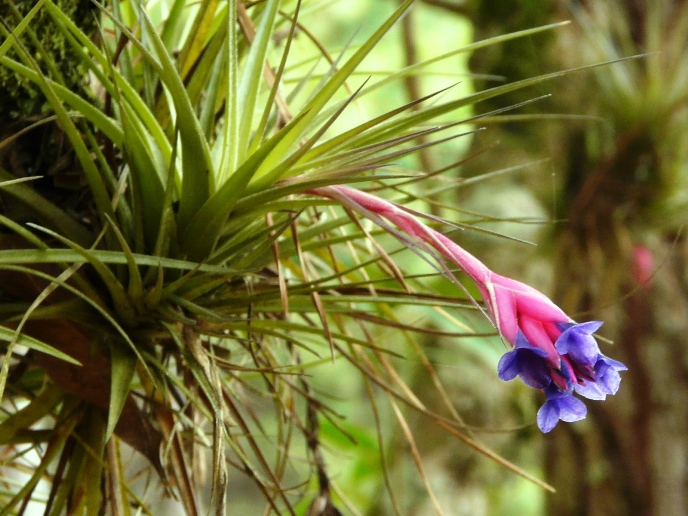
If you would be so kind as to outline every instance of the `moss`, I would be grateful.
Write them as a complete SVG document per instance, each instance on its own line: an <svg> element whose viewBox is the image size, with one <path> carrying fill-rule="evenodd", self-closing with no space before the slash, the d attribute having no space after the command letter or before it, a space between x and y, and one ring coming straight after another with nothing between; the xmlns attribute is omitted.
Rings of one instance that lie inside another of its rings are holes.
<svg viewBox="0 0 688 516"><path fill-rule="evenodd" d="M87 70L80 64L78 56L72 49L70 44L45 10L41 10L34 18L29 26L37 38L35 40L26 31L20 38L22 44L36 60L45 74L55 80L62 82L73 91L84 92L87 86ZM19 76L7 68L0 67L0 89L3 93L0 97L0 124L29 118L44 111L46 102L41 90L30 81ZM91 0L55 0L55 4L66 14L88 35L96 29L96 16ZM13 29L35 4L35 0L13 0L15 10L9 2L0 2L0 18ZM57 72L51 74L45 62L53 62ZM7 55L19 61L17 52L13 48Z"/></svg>

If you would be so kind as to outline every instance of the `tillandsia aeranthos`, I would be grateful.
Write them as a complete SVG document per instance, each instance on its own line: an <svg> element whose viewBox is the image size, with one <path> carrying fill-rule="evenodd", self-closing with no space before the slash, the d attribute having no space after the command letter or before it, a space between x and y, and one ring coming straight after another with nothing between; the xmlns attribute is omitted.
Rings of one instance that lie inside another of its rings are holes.
<svg viewBox="0 0 688 516"><path fill-rule="evenodd" d="M493 322L501 335L513 348L502 357L498 366L498 378L507 381L519 376L526 385L544 391L547 399L536 415L538 427L545 433L551 431L559 421L572 422L585 418L588 409L573 393L594 400L603 400L617 392L620 384L620 372L627 369L625 365L602 354L593 333L603 324L598 321L576 323L545 295L530 286L495 273L476 258L445 236L423 223L401 207L378 197L346 186L329 186L308 192L333 199L377 223L409 245L416 246L433 254L438 252L463 270L477 284ZM398 229L389 227L389 221Z"/></svg>
<svg viewBox="0 0 688 516"><path fill-rule="evenodd" d="M380 446L380 465L392 504L396 505L383 445L392 423L400 425L431 499L435 503L404 408L421 413L474 449L547 489L551 488L496 455L470 436L420 345L413 349L435 380L451 418L427 408L397 371L368 325L432 332L397 320L391 303L429 306L420 292L375 287L393 277L405 284L405 274L391 262L382 245L373 253L357 243L370 235L363 226L349 232L347 217L321 221L320 205L336 204L371 220L411 248L431 257L448 278L455 279L447 263L457 266L476 283L489 316L510 348L499 363L499 378L521 380L547 394L537 422L546 433L559 422L584 418L585 406L573 394L599 400L617 391L623 365L602 355L593 336L600 322L577 324L538 290L499 275L403 207L342 184L378 180L383 188L396 189L408 174L389 163L471 132L478 115L463 119L472 104L564 74L557 72L477 92L440 90L392 109L381 103L360 121L342 116L351 103L405 78L422 75L436 63L486 46L556 28L557 23L471 43L390 74L386 55L380 71L351 92L364 62L415 0L404 0L361 42L351 40L334 59L299 19L301 4L328 4L285 0L206 2L97 2L100 29L95 37L77 26L58 1L41 0L14 11L15 23L0 22L0 72L34 84L46 117L0 131L0 348L0 394L11 396L0 415L0 444L4 451L1 473L0 512L29 509L35 487L51 482L45 513L123 513L134 504L151 513L128 483L128 449L120 450L119 439L147 460L190 515L214 504L218 514L226 514L231 470L250 477L274 513L303 513L295 506L310 499L308 515L336 513L337 496L358 489L359 475L352 475L347 487L329 482L321 440L339 426L337 412L320 400L316 367L331 361L338 390L340 371L356 371L367 394ZM47 19L78 61L70 70L87 70L94 86L91 99L77 94L40 44L39 16ZM37 128L60 151L59 159L33 159ZM360 429L341 428L354 441L369 440L368 417ZM23 475L34 468L24 487L4 479L11 468ZM471 131L422 143L429 136L460 126ZM377 408L378 395L388 396L395 421ZM313 38L316 54L296 43L297 36ZM212 478L203 474L205 456L212 457ZM368 274L383 257L382 278ZM308 457L291 452L306 443ZM50 178L64 166L64 181ZM365 312L376 305L386 317ZM320 433L320 419L330 425Z"/></svg>

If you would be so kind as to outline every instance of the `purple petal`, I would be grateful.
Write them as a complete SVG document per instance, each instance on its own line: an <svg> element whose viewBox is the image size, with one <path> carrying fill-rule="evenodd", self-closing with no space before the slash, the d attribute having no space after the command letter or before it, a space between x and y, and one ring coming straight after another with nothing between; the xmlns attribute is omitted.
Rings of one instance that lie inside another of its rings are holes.
<svg viewBox="0 0 688 516"><path fill-rule="evenodd" d="M628 369L624 364L620 362L610 358L604 355L600 354L599 358L595 365L595 369L596 373L601 374L605 374L608 368L611 368L616 371L624 371Z"/></svg>
<svg viewBox="0 0 688 516"><path fill-rule="evenodd" d="M594 368L598 378L597 382L600 388L604 393L612 395L618 391L621 379L620 376L619 371L627 370L627 368L624 364L603 355L601 355Z"/></svg>
<svg viewBox="0 0 688 516"><path fill-rule="evenodd" d="M600 321L586 321L588 322L574 324L575 327L581 331L588 334L592 334L596 332L604 323Z"/></svg>
<svg viewBox="0 0 688 516"><path fill-rule="evenodd" d="M567 354L573 361L582 365L594 365L600 356L600 351L597 343L592 334L603 324L598 321L591 321L586 323L574 324L565 328L555 344L557 351L561 354Z"/></svg>
<svg viewBox="0 0 688 516"><path fill-rule="evenodd" d="M572 396L568 396L555 401L559 404L559 419L568 423L572 423L575 421L579 421L584 418L588 414L588 410L582 401Z"/></svg>
<svg viewBox="0 0 688 516"><path fill-rule="evenodd" d="M598 385L600 386L601 390L608 394L613 395L618 391L620 384L621 379L619 374L617 370L609 369L605 374L600 376L598 380Z"/></svg>
<svg viewBox="0 0 688 516"><path fill-rule="evenodd" d="M569 422L577 421L585 418L587 414L587 409L584 403L578 399L572 396L569 396L556 400L559 406L559 417L562 421Z"/></svg>
<svg viewBox="0 0 688 516"><path fill-rule="evenodd" d="M571 395L561 395L564 394L551 388L547 390L548 395L548 399L539 410L537 416L537 423L542 432L546 433L552 430L560 420L567 422L572 422L580 420L586 417L587 410L583 402Z"/></svg>
<svg viewBox="0 0 688 516"><path fill-rule="evenodd" d="M498 374L499 378L505 381L511 380L519 375L526 385L538 389L543 389L549 386L551 380L548 367L543 357L539 356L536 350L531 349L527 347L515 349L503 355L498 364Z"/></svg>
<svg viewBox="0 0 688 516"><path fill-rule="evenodd" d="M521 378L525 384L533 388L540 389L544 389L548 387L552 380L546 363L542 357L538 356L530 350L518 350L519 355L517 359Z"/></svg>
<svg viewBox="0 0 688 516"><path fill-rule="evenodd" d="M556 325L562 332L568 329L577 328L583 332L591 334L597 331L604 323L600 321L589 321L582 323L559 323Z"/></svg>
<svg viewBox="0 0 688 516"><path fill-rule="evenodd" d="M588 399L595 400L605 400L608 393L603 390L596 382L590 381L586 381L585 384L576 384L575 389L576 393Z"/></svg>
<svg viewBox="0 0 688 516"><path fill-rule="evenodd" d="M559 409L557 404L553 401L548 400L539 410L537 414L537 425L543 433L548 433L556 426L559 420Z"/></svg>
<svg viewBox="0 0 688 516"><path fill-rule="evenodd" d="M517 350L513 350L503 355L500 360L498 366L498 376L501 380L506 381L512 380L518 375L519 371L517 363Z"/></svg>

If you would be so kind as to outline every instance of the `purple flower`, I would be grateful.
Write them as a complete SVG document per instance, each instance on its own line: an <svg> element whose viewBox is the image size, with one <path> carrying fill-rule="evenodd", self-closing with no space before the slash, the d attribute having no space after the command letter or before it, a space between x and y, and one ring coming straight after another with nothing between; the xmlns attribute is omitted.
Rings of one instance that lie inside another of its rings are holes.
<svg viewBox="0 0 688 516"><path fill-rule="evenodd" d="M418 246L436 257L438 253L459 267L474 281L482 296L492 321L501 335L514 348L502 357L498 366L498 376L506 381L519 376L526 385L546 391L547 400L538 412L537 421L542 432L550 432L559 421L578 421L586 416L585 404L573 396L573 392L590 399L602 400L618 391L620 380L619 372L627 369L624 365L601 354L594 334L603 323L596 321L576 323L544 294L526 284L497 274L453 241L417 219L409 210L365 192L343 185L310 189L309 193L336 200L380 225L409 245ZM392 223L397 229L388 226Z"/></svg>
<svg viewBox="0 0 688 516"><path fill-rule="evenodd" d="M627 367L622 363L600 354L593 369L595 377L595 381L586 381L582 384L576 385L575 388L577 393L587 398L595 400L605 400L607 395L614 395L618 390L621 381L619 371L627 370Z"/></svg>
<svg viewBox="0 0 688 516"><path fill-rule="evenodd" d="M517 336L515 348L501 357L498 367L498 375L501 380L508 381L519 375L524 383L529 386L538 389L545 389L551 384L551 378L549 370L546 362L547 352L534 346L529 343L523 334L520 331Z"/></svg>
<svg viewBox="0 0 688 516"><path fill-rule="evenodd" d="M628 369L624 364L601 354L599 359L595 365L595 372L598 378L597 382L607 394L614 395L618 390L620 383L620 378L619 371L624 371Z"/></svg>
<svg viewBox="0 0 688 516"><path fill-rule="evenodd" d="M592 334L600 328L603 323L598 321L592 321L578 324L572 323L566 323L557 325L562 331L554 346L560 355L568 355L572 361L583 366L592 366L597 362L600 352L598 345Z"/></svg>
<svg viewBox="0 0 688 516"><path fill-rule="evenodd" d="M585 418L587 414L587 410L583 402L573 396L570 391L562 391L553 386L546 390L547 399L543 406L539 409L537 416L537 422L538 426L543 433L548 433L556 426L559 420L567 422L574 422Z"/></svg>
<svg viewBox="0 0 688 516"><path fill-rule="evenodd" d="M617 392L620 384L620 372L627 369L625 365L602 354L593 334L603 323L596 321L581 323L551 323L521 316L521 326L536 340L534 345L522 331L518 330L514 349L503 355L498 366L499 379L507 381L519 376L527 386L543 390L547 400L537 413L537 426L545 433L551 431L560 420L568 422L577 421L584 418L587 412L585 405L572 392L592 400L603 400ZM551 350L556 352L556 358L552 361Z"/></svg>

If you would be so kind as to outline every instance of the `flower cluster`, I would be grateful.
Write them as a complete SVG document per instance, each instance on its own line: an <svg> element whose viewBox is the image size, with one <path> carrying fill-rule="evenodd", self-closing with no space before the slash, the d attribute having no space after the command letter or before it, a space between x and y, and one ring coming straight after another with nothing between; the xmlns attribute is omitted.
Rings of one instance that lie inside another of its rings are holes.
<svg viewBox="0 0 688 516"><path fill-rule="evenodd" d="M587 412L585 405L573 396L574 392L588 399L603 400L617 392L620 382L620 371L627 369L625 365L602 354L593 335L601 326L602 322L594 321L576 324L556 305L543 294L527 285L491 272L487 283L479 287L499 331L514 348L503 356L498 365L498 374L501 379L507 381L519 376L527 386L545 391L546 401L537 414L538 427L544 432L550 432L560 420L571 422L583 419Z"/></svg>
<svg viewBox="0 0 688 516"><path fill-rule="evenodd" d="M617 392L620 382L620 371L627 369L625 365L602 354L592 333L603 324L597 321L582 323L552 323L548 321L541 321L541 326L545 331L548 340L541 339L536 346L525 337L524 332L518 331L514 349L504 355L498 364L498 374L501 379L507 381L519 376L527 386L545 391L546 401L537 414L537 424L543 432L550 432L560 420L571 422L583 419L587 412L585 405L578 399L573 396L574 391L581 396L594 400L603 400Z"/></svg>
<svg viewBox="0 0 688 516"><path fill-rule="evenodd" d="M620 382L619 372L628 369L623 364L602 354L593 335L603 323L595 321L576 324L544 294L525 284L496 274L476 258L445 236L421 222L409 212L390 202L347 186L331 186L312 190L309 193L333 199L392 231L396 235L429 252L438 252L463 270L477 284L493 322L500 333L513 348L504 355L498 364L498 375L503 380L512 380L518 375L528 386L545 391L546 399L537 416L537 424L543 432L550 432L560 420L570 422L583 419L587 412L585 404L574 396L574 392L588 399L601 400L617 392ZM389 228L387 223L391 223L398 229Z"/></svg>

